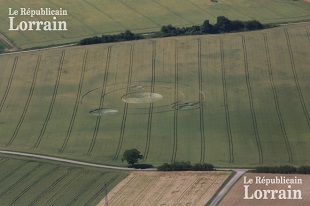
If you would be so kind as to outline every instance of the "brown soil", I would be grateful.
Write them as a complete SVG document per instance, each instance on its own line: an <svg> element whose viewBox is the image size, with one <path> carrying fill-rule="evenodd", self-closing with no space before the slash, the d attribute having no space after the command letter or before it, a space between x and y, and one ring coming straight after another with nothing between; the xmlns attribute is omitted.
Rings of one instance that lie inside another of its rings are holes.
<svg viewBox="0 0 310 206"><path fill-rule="evenodd" d="M108 199L108 204L111 206L128 205L143 206L147 205L149 206L166 205L164 206L173 205L179 205L194 206L205 205L213 196L218 189L230 174L231 172L227 171L223 172L145 172L133 172L125 179L120 183L107 195ZM106 202L106 197L97 205L100 206L104 206Z"/></svg>

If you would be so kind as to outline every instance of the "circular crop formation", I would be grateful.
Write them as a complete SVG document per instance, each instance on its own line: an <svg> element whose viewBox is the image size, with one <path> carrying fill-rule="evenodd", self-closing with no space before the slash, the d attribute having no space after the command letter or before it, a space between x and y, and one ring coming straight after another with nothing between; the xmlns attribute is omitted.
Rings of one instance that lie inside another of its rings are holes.
<svg viewBox="0 0 310 206"><path fill-rule="evenodd" d="M81 103L88 108L89 114L97 116L113 115L117 114L125 108L127 109L127 112L141 114L149 112L151 106L153 113L160 112L166 112L176 110L180 110L185 111L199 108L200 103L205 97L204 93L195 88L188 85L180 84L176 86L173 82L157 82L151 86L151 82L132 82L131 86L123 83L108 85L104 88L100 87L89 91L83 96Z"/></svg>
<svg viewBox="0 0 310 206"><path fill-rule="evenodd" d="M134 104L151 103L155 102L162 99L164 97L161 95L156 93L146 92L132 92L134 93L129 93L125 95L121 98L123 102Z"/></svg>

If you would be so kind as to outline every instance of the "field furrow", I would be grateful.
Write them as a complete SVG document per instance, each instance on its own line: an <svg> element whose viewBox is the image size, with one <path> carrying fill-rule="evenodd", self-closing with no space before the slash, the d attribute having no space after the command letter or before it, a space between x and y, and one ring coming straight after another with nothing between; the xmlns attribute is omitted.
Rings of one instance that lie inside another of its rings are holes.
<svg viewBox="0 0 310 206"><path fill-rule="evenodd" d="M263 154L260 137L259 132L257 126L257 121L254 106L252 91L250 79L248 59L247 58L247 49L246 45L245 38L246 37L242 36L242 43L244 59L244 63L246 80L247 88L249 99L250 108L251 112L252 120L255 136L257 147L259 159L259 163L262 163L264 158L263 159Z"/></svg>
<svg viewBox="0 0 310 206"><path fill-rule="evenodd" d="M223 90L224 104L225 110L226 124L227 134L229 145L229 161L230 163L234 162L234 156L233 139L231 129L230 120L230 116L228 103L227 90L226 82L225 69L225 60L223 44L223 40L221 39L220 38L220 43L221 61L222 79Z"/></svg>
<svg viewBox="0 0 310 206"><path fill-rule="evenodd" d="M276 88L274 81L273 75L271 62L270 57L269 46L268 42L267 35L264 34L264 39L266 54L267 62L267 66L269 74L269 78L271 85L273 93L274 100L277 113L277 114L281 128L283 138L285 143L288 156L288 161L290 162L293 160L292 153L288 139L282 115L279 104L278 96Z"/></svg>
<svg viewBox="0 0 310 206"><path fill-rule="evenodd" d="M174 137L172 153L171 162L175 162L176 160L177 151L178 143L178 107L179 99L178 94L179 96L178 88L179 84L178 86L178 53L177 44L176 42L175 49L175 66L174 68L175 72L174 89L174 115L173 136Z"/></svg>
<svg viewBox="0 0 310 206"><path fill-rule="evenodd" d="M309 115L305 102L303 95L298 78L297 72L296 70L294 58L292 50L291 45L289 34L287 29L284 29L286 40L288 48L290 59L292 72L293 72L294 79L298 93L302 108L308 125L310 131L310 119Z"/></svg>
<svg viewBox="0 0 310 206"><path fill-rule="evenodd" d="M78 89L72 115L65 139L61 148L59 152L62 153L63 153L66 147L70 137L75 120L78 109L80 104L81 98L81 93L83 85L85 71L87 59L88 50L85 50L84 56L83 59L82 68L79 85L78 84Z"/></svg>
<svg viewBox="0 0 310 206"><path fill-rule="evenodd" d="M122 146L125 132L126 122L128 110L128 104L129 103L125 102L123 110L122 120L121 124L119 140L115 155L114 156L114 160L118 159ZM131 84L132 78L133 60L134 46L132 45L130 49L130 58L128 70L128 77L127 82L126 93L127 95L130 91Z"/></svg>
<svg viewBox="0 0 310 206"><path fill-rule="evenodd" d="M59 66L58 70L55 84L51 100L49 108L45 119L41 130L39 135L34 145L34 148L38 148L41 142L46 130L48 124L52 113L53 111L54 106L57 95L59 85L62 72L64 59L65 55L65 51L62 51L61 60L60 58Z"/></svg>
<svg viewBox="0 0 310 206"><path fill-rule="evenodd" d="M205 95L203 92L203 76L202 72L201 47L201 41L202 40L198 39L198 73L199 91L199 101L200 119L200 127L201 145L201 150L200 163L203 163L205 160L205 147L206 149L205 142L205 138L206 140L204 126L205 125L204 120L204 105L203 100L204 102Z"/></svg>
<svg viewBox="0 0 310 206"><path fill-rule="evenodd" d="M105 69L103 83L102 82L101 96L99 105L98 110L104 109L104 97L106 93L106 89L109 72L109 69L111 57L111 47L112 46L108 47L108 51L107 53ZM101 116L100 113L96 119L96 123L92 139L90 146L88 150L87 154L90 155L94 147L98 133L101 119Z"/></svg>
<svg viewBox="0 0 310 206"><path fill-rule="evenodd" d="M13 142L15 139L25 118L29 105L31 101L36 84L38 70L40 66L41 58L41 56L38 56L38 59L35 68L32 81L31 87L29 92L28 97L25 104L22 114L18 123L11 138L7 144L6 147L10 147Z"/></svg>
<svg viewBox="0 0 310 206"><path fill-rule="evenodd" d="M0 104L0 115L1 113L1 112L5 103L6 100L11 87L12 81L14 77L15 72L17 63L18 61L18 57L15 57L13 65L11 71L10 77L9 77L7 85L3 96L2 97Z"/></svg>

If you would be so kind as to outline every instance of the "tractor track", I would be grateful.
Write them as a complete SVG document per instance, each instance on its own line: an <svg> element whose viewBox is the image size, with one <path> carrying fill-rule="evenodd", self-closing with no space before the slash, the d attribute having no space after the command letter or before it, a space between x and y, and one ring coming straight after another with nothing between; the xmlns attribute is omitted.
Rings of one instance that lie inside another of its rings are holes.
<svg viewBox="0 0 310 206"><path fill-rule="evenodd" d="M10 206L15 204L15 202L19 200L22 196L23 195L28 191L34 186L40 182L44 179L48 177L54 172L60 168L59 164L58 166L57 166L51 170L42 175L36 180L29 185L20 193L8 204Z"/></svg>
<svg viewBox="0 0 310 206"><path fill-rule="evenodd" d="M229 163L235 162L234 161L233 142L233 141L230 122L230 117L228 103L227 89L226 82L225 69L224 58L223 41L224 40L220 39L220 44L221 62L222 77L223 91L224 103L225 111L225 115L227 130L228 137L229 151Z"/></svg>
<svg viewBox="0 0 310 206"><path fill-rule="evenodd" d="M287 29L284 29L285 37L286 35L286 40L288 48L290 59L292 72L294 77L296 88L298 92L299 99L307 122L309 130L310 130L310 119L309 115L304 99L298 78L298 76L295 65L294 56L293 54L291 45L290 40L289 34Z"/></svg>
<svg viewBox="0 0 310 206"><path fill-rule="evenodd" d="M51 190L60 182L64 179L71 174L71 170L69 170L69 171L60 177L56 180L47 188L38 195L36 197L32 202L27 205L31 206L34 205L36 203L45 195Z"/></svg>
<svg viewBox="0 0 310 206"><path fill-rule="evenodd" d="M105 185L105 187L103 187L92 196L85 204L85 206L88 205L90 205L93 200L94 202L94 198L95 200L99 195L103 193L103 192L106 188L108 186L117 179L119 175L116 175L108 181Z"/></svg>
<svg viewBox="0 0 310 206"><path fill-rule="evenodd" d="M41 55L39 55L38 58L35 68L33 76L32 82L28 96L28 97L25 104L22 114L18 123L11 138L7 144L6 147L10 147L15 139L25 118L29 105L31 101L36 84L38 70L40 66L41 59Z"/></svg>
<svg viewBox="0 0 310 206"><path fill-rule="evenodd" d="M67 145L70 138L71 134L75 121L75 120L79 106L81 98L81 94L83 85L85 71L86 69L86 65L88 53L88 50L85 50L84 55L82 66L82 70L81 73L80 78L77 95L76 94L76 99L72 115L67 133L61 149L60 149L59 153L63 153L66 148Z"/></svg>
<svg viewBox="0 0 310 206"><path fill-rule="evenodd" d="M147 137L145 149L144 154L144 161L148 160L147 159L150 147L151 131L152 123L152 119L154 104L152 103L150 103L149 107L148 116L147 133ZM156 59L156 43L154 40L152 43L152 63L151 70L152 68L151 86L151 93L154 93L155 87L155 75L156 75L155 71L156 63L155 65Z"/></svg>
<svg viewBox="0 0 310 206"><path fill-rule="evenodd" d="M1 113L1 112L3 108L5 102L10 91L11 86L13 78L15 73L18 60L18 57L15 57L11 72L8 82L7 86L1 101L0 104L0 115Z"/></svg>
<svg viewBox="0 0 310 206"><path fill-rule="evenodd" d="M204 111L203 96L202 89L203 91L202 82L202 74L201 55L201 40L199 39L197 39L198 43L198 69L199 95L199 101L200 119L200 127L201 145L201 152L200 163L203 163L205 160L205 142L204 119Z"/></svg>
<svg viewBox="0 0 310 206"><path fill-rule="evenodd" d="M257 125L256 115L255 112L253 99L251 85L249 71L248 67L247 50L246 46L245 37L243 36L241 36L242 40L243 53L244 59L244 64L246 81L248 94L249 101L251 114L252 118L252 122L254 130L255 138L258 152L259 158L259 163L263 163L263 154L260 137L259 132Z"/></svg>
<svg viewBox="0 0 310 206"><path fill-rule="evenodd" d="M128 108L128 104L126 101L124 107L123 111L122 124L121 122L120 135L119 140L115 155L113 159L116 160L119 156L122 147L124 136L126 123ZM129 69L127 83L127 89L126 94L129 93L131 84L132 75L133 59L134 45L131 45L130 52L130 56Z"/></svg>
<svg viewBox="0 0 310 206"><path fill-rule="evenodd" d="M175 44L175 83L174 88L175 86L174 97L174 103L175 101L174 110L174 123L173 130L174 128L173 144L173 148L171 162L175 162L176 160L177 151L178 137L177 124L178 126L178 58L177 41Z"/></svg>
<svg viewBox="0 0 310 206"><path fill-rule="evenodd" d="M287 135L284 122L282 116L279 104L278 96L277 95L277 91L274 83L272 70L270 56L268 41L267 36L265 33L263 34L264 40L265 49L266 55L267 65L270 83L272 88L273 95L276 109L279 122L281 129L282 134L288 155L289 162L291 162L293 161L293 157L289 141Z"/></svg>
<svg viewBox="0 0 310 206"><path fill-rule="evenodd" d="M5 194L11 190L17 185L29 176L31 175L31 173L35 172L37 170L44 165L42 164L44 163L41 163L39 164L31 170L29 171L24 175L16 181L9 187L0 194L0 198L1 197Z"/></svg>
<svg viewBox="0 0 310 206"><path fill-rule="evenodd" d="M106 59L107 58L106 62L104 75L102 88L101 92L101 96L99 105L99 109L103 108L104 99L106 92L106 87L108 79L110 62L111 56L111 47L113 46L109 46L108 49L107 55ZM92 151L94 147L99 130L101 120L101 116L99 115L96 119L96 123L95 128L93 134L92 140L90 146L88 150L87 155L91 155Z"/></svg>
<svg viewBox="0 0 310 206"><path fill-rule="evenodd" d="M56 80L54 90L53 92L51 101L47 115L45 119L41 130L36 142L34 146L34 148L38 148L41 142L47 127L49 121L52 113L55 102L57 95L59 85L62 71L64 60L65 55L65 51L62 51L61 59L60 59L58 71Z"/></svg>
<svg viewBox="0 0 310 206"><path fill-rule="evenodd" d="M65 191L70 184L79 177L82 173L87 174L87 173L88 172L83 169L77 173L74 177L67 182L65 182L67 183L60 188L62 189L59 189L57 193L56 193L44 204L49 205L51 205L49 206L55 205L57 201L61 198L66 195ZM58 194L62 194L59 196L55 199L54 199Z"/></svg>

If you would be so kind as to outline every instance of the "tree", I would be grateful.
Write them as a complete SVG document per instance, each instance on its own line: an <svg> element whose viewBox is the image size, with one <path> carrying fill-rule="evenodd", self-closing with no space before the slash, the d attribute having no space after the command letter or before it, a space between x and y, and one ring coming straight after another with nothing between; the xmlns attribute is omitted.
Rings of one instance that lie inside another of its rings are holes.
<svg viewBox="0 0 310 206"><path fill-rule="evenodd" d="M122 160L123 161L127 161L127 163L132 165L132 166L136 163L137 163L139 159L143 159L143 155L140 155L140 151L139 151L136 149L129 149L131 150L126 150L123 155Z"/></svg>

